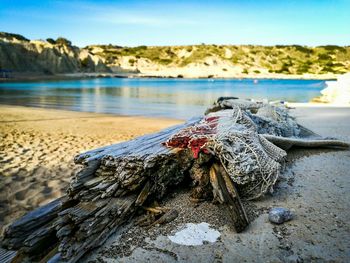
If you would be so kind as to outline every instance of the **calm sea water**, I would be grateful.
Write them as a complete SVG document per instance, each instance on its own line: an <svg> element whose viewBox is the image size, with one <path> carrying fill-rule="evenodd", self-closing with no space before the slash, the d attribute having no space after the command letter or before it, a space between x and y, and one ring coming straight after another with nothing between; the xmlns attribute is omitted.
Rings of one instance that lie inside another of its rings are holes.
<svg viewBox="0 0 350 263"><path fill-rule="evenodd" d="M306 102L315 97L320 95L320 91L325 87L325 81L309 80L260 80L256 83L251 79L240 80L235 79L141 79L97 78L96 79L28 82L8 83L0 83L0 103L5 104L52 108L89 112L108 113L127 115L140 115L186 119L192 116L202 114L207 106L213 103L218 96L234 96L242 98L247 98L277 100L284 100L292 102Z"/></svg>

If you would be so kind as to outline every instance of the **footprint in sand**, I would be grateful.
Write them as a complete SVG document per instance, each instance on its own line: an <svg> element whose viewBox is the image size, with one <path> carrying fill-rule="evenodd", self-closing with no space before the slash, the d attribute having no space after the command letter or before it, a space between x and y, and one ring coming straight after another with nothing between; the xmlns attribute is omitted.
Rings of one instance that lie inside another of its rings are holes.
<svg viewBox="0 0 350 263"><path fill-rule="evenodd" d="M40 192L44 195L48 195L51 194L52 190L52 188L50 187L46 187Z"/></svg>
<svg viewBox="0 0 350 263"><path fill-rule="evenodd" d="M28 191L28 189L22 189L24 190L17 191L14 195L16 200L22 201L23 200L26 198Z"/></svg>
<svg viewBox="0 0 350 263"><path fill-rule="evenodd" d="M22 175L23 174L18 172L16 175L12 176L12 180L15 181L20 182L24 180L26 178ZM24 170L21 169L20 171L22 172Z"/></svg>

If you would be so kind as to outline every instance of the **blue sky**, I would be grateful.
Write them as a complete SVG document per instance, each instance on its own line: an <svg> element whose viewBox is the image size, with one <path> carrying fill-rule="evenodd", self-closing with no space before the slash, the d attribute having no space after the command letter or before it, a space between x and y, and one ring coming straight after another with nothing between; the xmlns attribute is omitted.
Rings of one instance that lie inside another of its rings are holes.
<svg viewBox="0 0 350 263"><path fill-rule="evenodd" d="M91 1L85 0L52 0L48 1L0 0L0 31L22 34L28 38L35 39L55 38L61 36L68 38L76 45L83 46L90 44L113 44L126 46L149 45L175 45L204 43L209 44L257 44L264 45L287 44L297 44L314 46L327 44L350 45L350 0L261 0L223 1L219 0L211 1L152 1L148 0L140 1L130 0L126 1L110 0Z"/></svg>

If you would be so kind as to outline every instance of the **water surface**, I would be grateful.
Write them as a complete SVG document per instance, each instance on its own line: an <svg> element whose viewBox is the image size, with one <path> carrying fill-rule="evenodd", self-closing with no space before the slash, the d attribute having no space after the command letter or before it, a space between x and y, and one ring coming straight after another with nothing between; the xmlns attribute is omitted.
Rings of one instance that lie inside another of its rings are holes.
<svg viewBox="0 0 350 263"><path fill-rule="evenodd" d="M242 98L247 98L277 100L283 100L293 102L307 102L313 98L320 95L320 91L325 87L325 82L317 80L273 80L267 79L255 81L251 79L160 79L98 78L94 79L49 81L0 83L0 103L5 104L62 109L88 112L109 113L128 115L137 115L186 119L192 116L202 114L207 106L213 103L218 96L234 96Z"/></svg>

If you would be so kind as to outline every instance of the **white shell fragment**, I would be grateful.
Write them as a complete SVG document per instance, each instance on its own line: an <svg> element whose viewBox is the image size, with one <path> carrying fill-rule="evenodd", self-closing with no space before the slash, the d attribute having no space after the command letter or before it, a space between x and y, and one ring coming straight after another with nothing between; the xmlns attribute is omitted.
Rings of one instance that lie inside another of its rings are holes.
<svg viewBox="0 0 350 263"><path fill-rule="evenodd" d="M178 244L190 246L192 245L194 246L203 245L204 241L210 242L213 243L217 241L217 240L220 236L220 232L214 229L210 228L208 223L203 222L199 224L188 223L186 224L186 228L176 233L172 236L168 236L169 239L173 242Z"/></svg>

